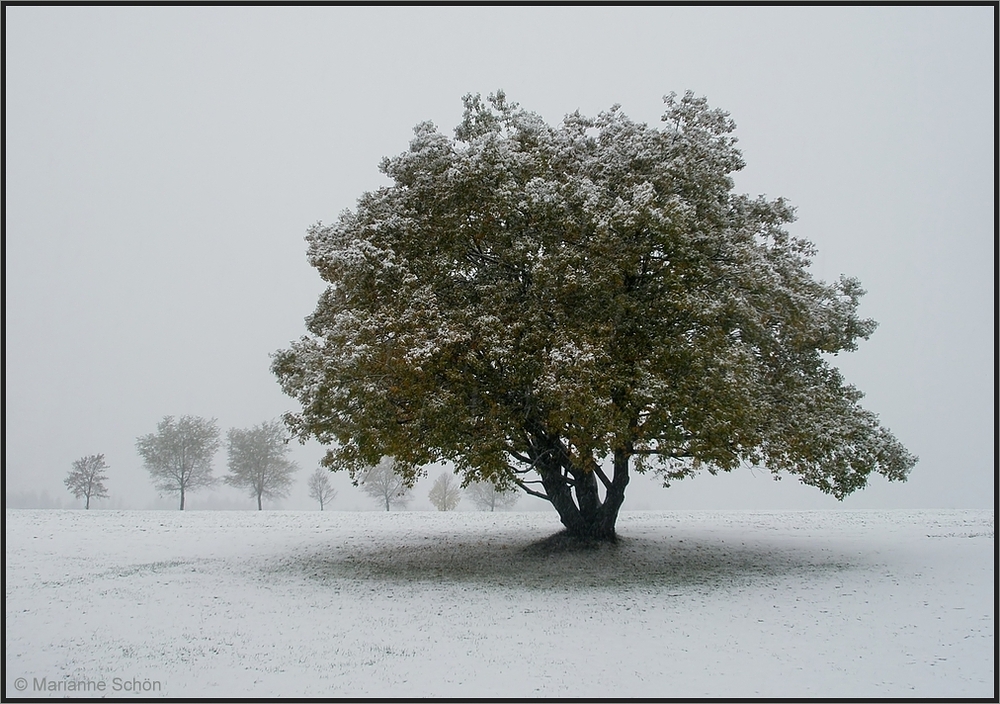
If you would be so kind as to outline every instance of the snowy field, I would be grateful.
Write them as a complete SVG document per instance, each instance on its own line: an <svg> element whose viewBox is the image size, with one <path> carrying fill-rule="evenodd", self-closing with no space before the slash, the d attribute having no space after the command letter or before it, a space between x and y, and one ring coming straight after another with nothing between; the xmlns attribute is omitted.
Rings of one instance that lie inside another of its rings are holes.
<svg viewBox="0 0 1000 704"><path fill-rule="evenodd" d="M208 697L230 696L649 697L995 697L994 512L990 511L625 512L619 521L620 544L588 552L547 552L535 544L560 528L554 513L130 511L7 510L5 533L5 696L74 696L73 687L102 687L98 695Z"/></svg>

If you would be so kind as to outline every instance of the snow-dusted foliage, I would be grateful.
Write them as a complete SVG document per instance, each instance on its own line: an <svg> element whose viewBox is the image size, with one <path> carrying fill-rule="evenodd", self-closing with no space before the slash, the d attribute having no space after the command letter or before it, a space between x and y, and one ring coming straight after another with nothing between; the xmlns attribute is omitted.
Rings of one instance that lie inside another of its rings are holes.
<svg viewBox="0 0 1000 704"><path fill-rule="evenodd" d="M446 472L442 472L435 481L429 493L429 499L434 506L440 511L450 511L456 508L462 497L462 492L452 473Z"/></svg>
<svg viewBox="0 0 1000 704"><path fill-rule="evenodd" d="M182 416L176 420L171 416L165 416L157 427L157 432L137 438L136 447L158 490L169 493L178 492L180 501L179 509L184 510L186 493L194 489L215 485L217 481L212 475L212 461L221 444L217 422L194 416Z"/></svg>
<svg viewBox="0 0 1000 704"><path fill-rule="evenodd" d="M616 106L592 119L574 113L554 128L499 94L466 97L464 119L450 139L429 122L418 125L408 151L380 165L394 184L366 194L333 225L315 224L308 232L309 260L329 284L308 324L309 334L274 356L273 368L285 392L299 400L303 411L285 417L294 434L332 446L323 463L356 474L386 454L397 458L397 471L412 482L424 464L449 459L469 482L489 481L502 490L515 485L552 502L571 533L612 538L630 468L661 473L666 484L703 468L712 472L749 464L789 473L840 498L864 486L872 471L902 481L916 459L857 402L861 396L824 357L851 349L873 332L876 323L856 315L862 288L856 279L820 282L807 271L814 246L785 232L794 210L783 200L734 194L731 174L744 166L728 115L691 94L668 96L661 129L630 121Z"/></svg>
<svg viewBox="0 0 1000 704"><path fill-rule="evenodd" d="M403 473L398 471L398 465L393 457L382 457L377 463L362 470L355 482L359 482L363 491L375 500L388 511L392 508L405 508L412 499L410 493L412 486Z"/></svg>
<svg viewBox="0 0 1000 704"><path fill-rule="evenodd" d="M104 483L108 478L104 470L110 468L105 463L103 454L97 454L83 457L73 462L72 469L64 480L65 485L76 498L85 498L85 509L89 509L89 505L92 498L108 498L108 493Z"/></svg>
<svg viewBox="0 0 1000 704"><path fill-rule="evenodd" d="M280 422L272 421L263 423L248 429L231 428L227 433L229 474L223 478L227 484L247 490L250 496L256 498L258 510L262 510L262 501L264 497L271 499L285 497L292 482L292 476L299 467L286 457L290 450L284 428Z"/></svg>
<svg viewBox="0 0 1000 704"><path fill-rule="evenodd" d="M324 506L336 497L337 492L332 485L329 478L329 471L321 467L315 469L313 473L307 480L307 487L309 497L317 501L320 505L320 511L324 510Z"/></svg>

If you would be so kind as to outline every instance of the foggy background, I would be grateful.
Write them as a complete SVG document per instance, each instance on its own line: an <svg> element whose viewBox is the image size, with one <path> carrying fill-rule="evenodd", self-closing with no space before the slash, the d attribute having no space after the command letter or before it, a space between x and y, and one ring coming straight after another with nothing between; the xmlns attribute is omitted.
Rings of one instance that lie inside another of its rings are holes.
<svg viewBox="0 0 1000 704"><path fill-rule="evenodd" d="M847 379L867 394L863 401L920 461L905 485L879 479L842 503L788 477L776 484L767 472L744 469L715 477L703 474L661 490L654 480L634 477L624 508L986 508L994 505L995 8L987 7L475 7L231 7L5 7L5 486L7 505L82 506L61 483L77 457L105 453L110 496L95 507L176 508L176 496L158 498L134 446L165 414L216 417L221 430L248 427L297 408L269 372L270 354L300 336L324 284L305 260L304 230L318 219L329 223L363 193L387 182L376 170L380 159L406 150L415 123L432 119L448 135L461 117L461 95L499 89L552 124L576 109L590 116L617 103L634 120L658 123L665 93L690 89L733 115L747 167L736 176L737 191L788 197L800 216L790 231L818 245L813 271L821 279L856 275L868 291L860 313L881 323L871 340L837 360ZM301 468L290 498L264 507L315 509L304 484L324 450L313 442L292 451ZM188 508L255 508L255 501L229 486L188 495ZM378 509L345 475L334 475L334 510ZM418 484L411 509L431 509L427 493L440 468ZM545 502L525 495L515 508L552 510ZM215 475L226 474L225 449L217 453Z"/></svg>

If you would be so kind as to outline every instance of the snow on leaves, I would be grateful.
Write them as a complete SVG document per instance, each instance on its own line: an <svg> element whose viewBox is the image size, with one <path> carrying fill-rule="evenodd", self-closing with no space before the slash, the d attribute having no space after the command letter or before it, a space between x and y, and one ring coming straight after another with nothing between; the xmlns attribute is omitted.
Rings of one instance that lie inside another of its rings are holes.
<svg viewBox="0 0 1000 704"><path fill-rule="evenodd" d="M581 513L589 503L580 491L597 471L608 492L614 481L600 473L601 458L615 457L615 471L658 470L667 482L699 469L728 470L745 463L766 465L840 497L863 486L872 471L900 480L916 461L858 400L824 356L854 349L876 326L856 314L863 289L855 279L819 282L807 271L814 247L783 229L795 216L787 202L734 194L731 174L744 166L729 116L691 94L666 96L662 129L634 123L616 106L592 119L574 112L555 128L498 94L466 97L464 119L450 139L428 121L416 126L409 150L380 164L394 185L365 194L332 225L317 224L308 231L309 259L329 285L308 323L309 335L275 355L273 368L285 391L303 405L285 419L295 434L332 445L325 464L357 474L386 456L396 457L396 471L413 480L422 464L449 459L471 481L489 481L504 489L520 481L525 467L556 473L576 494ZM556 502L552 482L536 492Z"/></svg>

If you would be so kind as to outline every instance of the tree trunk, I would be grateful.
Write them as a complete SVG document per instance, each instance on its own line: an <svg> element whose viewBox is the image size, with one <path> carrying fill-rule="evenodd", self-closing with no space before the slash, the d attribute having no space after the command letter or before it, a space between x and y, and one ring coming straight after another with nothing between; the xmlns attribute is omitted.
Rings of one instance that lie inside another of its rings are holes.
<svg viewBox="0 0 1000 704"><path fill-rule="evenodd" d="M258 511L262 510L262 499L261 494L257 494Z"/></svg>
<svg viewBox="0 0 1000 704"><path fill-rule="evenodd" d="M542 461L537 463L536 468L541 477L545 492L556 510L569 535L580 539L613 542L617 540L615 526L629 480L628 469L630 454L622 450L614 453L614 473L609 486L605 486L605 496L602 502L598 492L598 469L595 463L588 467L581 468L571 477L564 476L561 466L553 461ZM573 492L577 496L574 502Z"/></svg>
<svg viewBox="0 0 1000 704"><path fill-rule="evenodd" d="M85 509L89 510L90 497L89 493L86 497Z"/></svg>
<svg viewBox="0 0 1000 704"><path fill-rule="evenodd" d="M185 495L184 488L182 487L180 491L180 506L179 510L184 511Z"/></svg>

